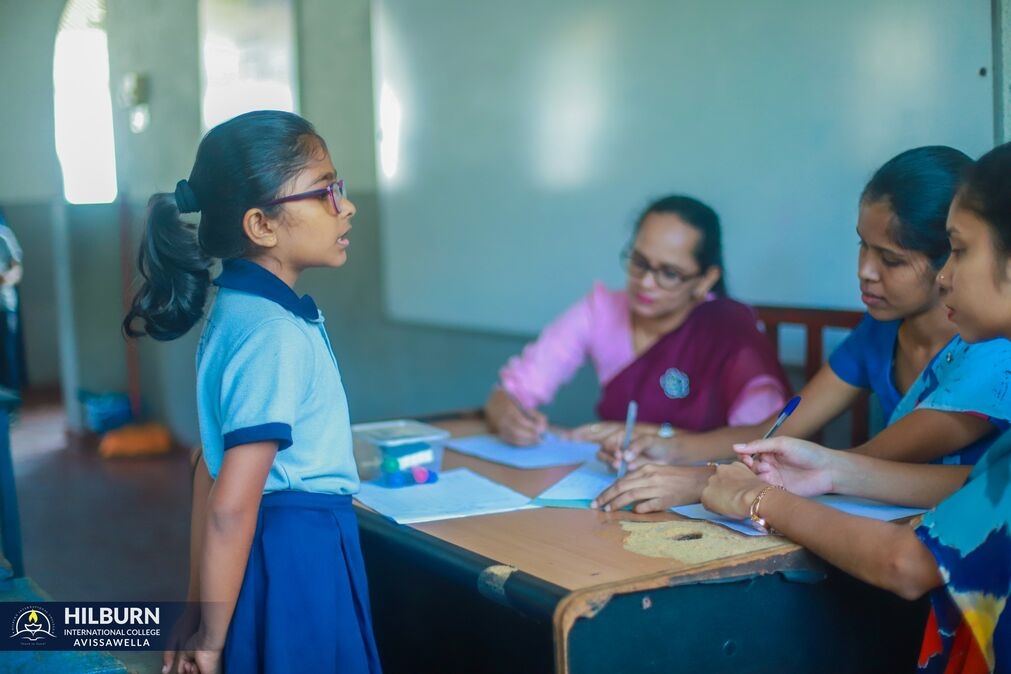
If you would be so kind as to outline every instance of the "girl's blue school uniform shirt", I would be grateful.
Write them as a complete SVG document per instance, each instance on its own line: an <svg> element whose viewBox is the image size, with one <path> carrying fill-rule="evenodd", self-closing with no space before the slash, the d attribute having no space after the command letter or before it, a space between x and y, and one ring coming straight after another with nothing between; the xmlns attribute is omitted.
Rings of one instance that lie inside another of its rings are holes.
<svg viewBox="0 0 1011 674"><path fill-rule="evenodd" d="M347 402L338 366L324 327L323 317L310 296L299 297L288 285L260 266L244 259L227 261L215 282L219 288L205 325L197 353L197 402L204 456L211 476L216 479L226 452L239 445L263 441L277 441L279 449L265 484L264 493L287 490L340 494L357 493L360 484L354 460Z"/></svg>
<svg viewBox="0 0 1011 674"><path fill-rule="evenodd" d="M953 464L975 464L1000 433L1008 430L1011 419L1011 341L1001 338L969 344L957 335L930 362L893 412L889 425L916 410L933 410L971 414L985 418L995 426L994 431L961 450L933 462Z"/></svg>
<svg viewBox="0 0 1011 674"><path fill-rule="evenodd" d="M892 378L892 362L901 320L880 321L866 313L859 324L833 352L828 361L831 368L838 377L852 386L872 390L878 399L885 419L889 419L902 397Z"/></svg>

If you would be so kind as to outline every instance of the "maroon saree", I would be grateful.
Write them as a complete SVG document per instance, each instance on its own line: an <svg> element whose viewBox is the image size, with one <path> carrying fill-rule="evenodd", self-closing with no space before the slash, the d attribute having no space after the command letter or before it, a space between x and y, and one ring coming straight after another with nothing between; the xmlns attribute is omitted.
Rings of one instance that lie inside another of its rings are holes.
<svg viewBox="0 0 1011 674"><path fill-rule="evenodd" d="M723 297L699 304L681 325L663 337L604 386L596 411L601 420L624 421L629 400L638 402L638 421L658 424L666 422L689 431L704 431L725 426L731 407L747 384L756 377L764 375L772 376L781 383L786 393L791 392L786 376L768 339L758 330L754 312L749 306Z"/></svg>

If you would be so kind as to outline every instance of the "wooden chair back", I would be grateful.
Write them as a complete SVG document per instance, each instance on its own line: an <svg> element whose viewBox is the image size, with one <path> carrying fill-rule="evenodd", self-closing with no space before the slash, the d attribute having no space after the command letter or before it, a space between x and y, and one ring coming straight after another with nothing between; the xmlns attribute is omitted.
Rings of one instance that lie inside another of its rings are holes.
<svg viewBox="0 0 1011 674"><path fill-rule="evenodd" d="M825 361L824 346L824 337L826 328L838 328L853 329L865 315L862 311L822 309L779 306L757 305L755 309L759 319L765 327L765 333L778 354L779 342L779 328L784 325L799 325L805 329L805 354L803 370L805 381L810 381ZM860 445L869 438L870 409L868 393L863 391L851 408L850 442L852 446ZM815 437L816 441L821 439L820 433Z"/></svg>

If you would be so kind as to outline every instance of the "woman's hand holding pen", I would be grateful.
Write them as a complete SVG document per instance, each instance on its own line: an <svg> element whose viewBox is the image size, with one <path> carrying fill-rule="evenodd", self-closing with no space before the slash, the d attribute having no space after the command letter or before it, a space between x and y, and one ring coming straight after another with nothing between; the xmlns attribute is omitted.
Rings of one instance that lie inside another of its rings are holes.
<svg viewBox="0 0 1011 674"><path fill-rule="evenodd" d="M490 427L507 443L518 446L526 446L538 444L548 428L548 420L546 416L534 409L525 408L502 388L496 388L489 398L485 408L486 417Z"/></svg>
<svg viewBox="0 0 1011 674"><path fill-rule="evenodd" d="M803 496L815 496L833 491L834 476L839 462L845 460L843 453L829 449L812 442L786 437L774 437L745 444L736 444L733 448L740 460L765 482L784 487L791 492Z"/></svg>
<svg viewBox="0 0 1011 674"><path fill-rule="evenodd" d="M649 464L670 463L670 459L677 454L678 436L662 438L657 435L658 426L645 424L636 426L634 435L625 453L625 457L629 471ZM616 430L599 440L601 446L596 456L599 460L617 470L621 461L621 449L623 438L623 430L620 424L615 424Z"/></svg>

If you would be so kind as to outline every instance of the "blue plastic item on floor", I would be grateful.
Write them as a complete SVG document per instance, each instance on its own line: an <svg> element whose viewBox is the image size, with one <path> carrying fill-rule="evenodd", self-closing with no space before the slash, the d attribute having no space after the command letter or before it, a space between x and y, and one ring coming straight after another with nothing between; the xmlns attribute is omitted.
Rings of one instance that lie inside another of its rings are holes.
<svg viewBox="0 0 1011 674"><path fill-rule="evenodd" d="M102 433L123 426L133 420L129 397L123 393L97 393L81 390L78 394L78 398L82 405L86 426L95 433Z"/></svg>

